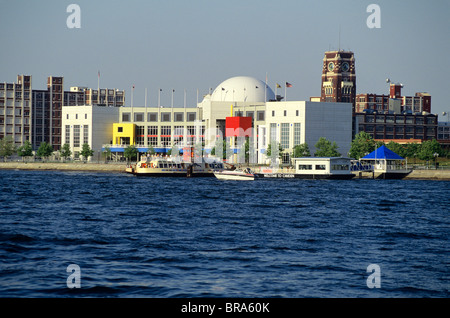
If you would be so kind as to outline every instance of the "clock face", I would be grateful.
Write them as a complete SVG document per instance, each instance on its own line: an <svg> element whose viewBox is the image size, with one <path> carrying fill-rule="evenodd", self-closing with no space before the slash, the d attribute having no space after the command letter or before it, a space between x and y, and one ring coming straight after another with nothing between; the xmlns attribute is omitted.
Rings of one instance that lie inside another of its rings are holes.
<svg viewBox="0 0 450 318"><path fill-rule="evenodd" d="M345 72L347 72L349 69L350 68L348 63L346 62L344 62L342 66L342 70Z"/></svg>
<svg viewBox="0 0 450 318"><path fill-rule="evenodd" d="M333 62L330 62L328 65L328 69L331 73L333 71L335 66Z"/></svg>

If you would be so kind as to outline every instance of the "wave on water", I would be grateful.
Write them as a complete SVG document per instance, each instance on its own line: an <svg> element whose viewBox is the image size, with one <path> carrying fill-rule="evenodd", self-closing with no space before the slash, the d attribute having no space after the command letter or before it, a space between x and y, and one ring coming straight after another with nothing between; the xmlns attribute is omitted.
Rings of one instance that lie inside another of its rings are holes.
<svg viewBox="0 0 450 318"><path fill-rule="evenodd" d="M41 171L1 171L0 200L0 297L259 297L299 298L304 297L337 298L346 297L449 297L448 270L448 231L449 181L358 180L258 180L249 183L221 182L212 178L193 179L173 178L134 178L120 173L73 173ZM381 288L370 289L367 285L369 264L378 264L381 270ZM67 285L69 264L77 264L81 270L81 288L70 289Z"/></svg>

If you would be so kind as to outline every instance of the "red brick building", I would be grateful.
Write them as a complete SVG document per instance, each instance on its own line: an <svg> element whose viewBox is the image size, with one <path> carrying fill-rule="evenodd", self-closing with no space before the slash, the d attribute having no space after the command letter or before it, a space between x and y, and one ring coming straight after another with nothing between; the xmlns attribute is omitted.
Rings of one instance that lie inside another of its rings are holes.
<svg viewBox="0 0 450 318"><path fill-rule="evenodd" d="M424 113L422 112L431 113L431 95L427 93L416 93L415 96L402 96L401 94L402 84L392 83L391 82L389 95L379 94L356 94L356 105L355 112L360 113L369 110L378 112L378 113L391 111L398 113ZM390 109L390 99L399 100L400 102L399 107L401 108L396 111L392 108L392 100Z"/></svg>

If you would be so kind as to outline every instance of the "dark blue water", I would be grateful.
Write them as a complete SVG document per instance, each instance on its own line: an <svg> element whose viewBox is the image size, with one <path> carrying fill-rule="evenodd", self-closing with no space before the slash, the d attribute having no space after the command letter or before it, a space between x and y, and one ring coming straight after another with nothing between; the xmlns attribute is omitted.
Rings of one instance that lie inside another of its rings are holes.
<svg viewBox="0 0 450 318"><path fill-rule="evenodd" d="M330 180L259 180L252 182L219 181L215 179L139 178L130 175L106 173L0 171L0 297L285 297L450 297L449 264L449 230L450 182L441 181L357 180L344 181ZM69 264L77 264L81 270L81 288L68 289L67 280L70 274L66 271ZM379 265L379 288L369 288L367 267L371 264Z"/></svg>

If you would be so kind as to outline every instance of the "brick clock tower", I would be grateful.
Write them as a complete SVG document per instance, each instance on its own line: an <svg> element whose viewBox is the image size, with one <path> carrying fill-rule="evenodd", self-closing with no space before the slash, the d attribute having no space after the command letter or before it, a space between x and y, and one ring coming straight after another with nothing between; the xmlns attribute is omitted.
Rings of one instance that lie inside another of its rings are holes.
<svg viewBox="0 0 450 318"><path fill-rule="evenodd" d="M326 52L323 61L322 82L320 102L341 102L352 103L353 107L353 114L355 110L356 86L355 64L354 53L347 51L330 51Z"/></svg>

